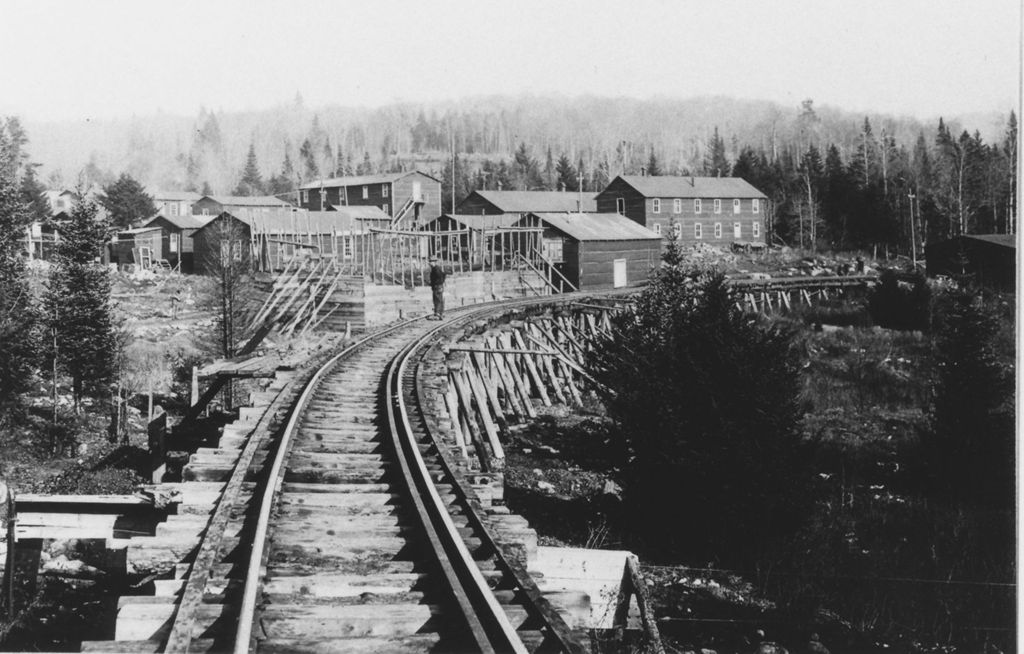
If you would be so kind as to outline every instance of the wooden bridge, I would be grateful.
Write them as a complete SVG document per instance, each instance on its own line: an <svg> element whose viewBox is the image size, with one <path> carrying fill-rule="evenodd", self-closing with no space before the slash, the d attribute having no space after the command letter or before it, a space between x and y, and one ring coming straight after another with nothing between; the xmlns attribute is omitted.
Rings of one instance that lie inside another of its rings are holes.
<svg viewBox="0 0 1024 654"><path fill-rule="evenodd" d="M123 652L477 652L590 652L598 590L568 588L537 574L537 536L524 519L509 512L502 502L505 429L536 417L540 405L579 403L588 383L581 356L609 326L609 313L624 305L616 295L588 300L574 294L459 308L445 321L407 320L372 333L308 367L276 377L224 431L216 447L198 449L186 464L181 482L152 485L148 491L174 497L172 508L149 535L122 532L107 536L108 547L123 551L124 570L149 581L119 600L116 625L108 640L83 642L82 651ZM619 579L601 611L607 633L621 633L627 624L645 635L651 651L662 651L635 559L619 558Z"/></svg>

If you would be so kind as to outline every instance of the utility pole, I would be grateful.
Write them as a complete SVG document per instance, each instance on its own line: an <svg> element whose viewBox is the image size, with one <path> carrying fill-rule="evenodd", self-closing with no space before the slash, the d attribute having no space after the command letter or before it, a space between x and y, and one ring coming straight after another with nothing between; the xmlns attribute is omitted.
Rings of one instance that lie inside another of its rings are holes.
<svg viewBox="0 0 1024 654"><path fill-rule="evenodd" d="M578 212L583 213L582 207L583 205L583 180L584 176L582 170L578 171Z"/></svg>
<svg viewBox="0 0 1024 654"><path fill-rule="evenodd" d="M916 241L914 219L914 200L916 196L914 193L909 193L908 197L910 201L910 225L911 235L912 257L913 268L916 273L917 269L916 248Z"/></svg>

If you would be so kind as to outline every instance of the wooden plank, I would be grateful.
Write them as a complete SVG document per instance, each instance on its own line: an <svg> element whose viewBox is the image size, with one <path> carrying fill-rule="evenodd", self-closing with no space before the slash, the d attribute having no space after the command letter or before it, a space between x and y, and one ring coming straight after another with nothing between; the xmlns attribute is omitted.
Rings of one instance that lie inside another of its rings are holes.
<svg viewBox="0 0 1024 654"><path fill-rule="evenodd" d="M483 442L484 438L476 421L475 413L472 409L472 393L465 381L457 371L453 371L451 378L454 382L461 409L461 414L465 419L465 425L474 445L477 456L481 463L482 468L486 471L490 471L490 456Z"/></svg>
<svg viewBox="0 0 1024 654"><path fill-rule="evenodd" d="M536 418L537 414L530 397L526 385L514 363L511 359L511 355L495 355L499 364L499 370L504 369L512 380L512 384L521 399L523 407L527 416L532 419Z"/></svg>
<svg viewBox="0 0 1024 654"><path fill-rule="evenodd" d="M505 417L492 381L483 354L479 353L475 353L471 355L478 371L481 377L481 382L489 400L496 419L499 421L499 425L502 429L506 429Z"/></svg>
<svg viewBox="0 0 1024 654"><path fill-rule="evenodd" d="M522 407L516 388L510 374L504 364L503 357L492 354L487 358L489 358L504 392L506 403L519 420L527 415L525 408Z"/></svg>
<svg viewBox="0 0 1024 654"><path fill-rule="evenodd" d="M482 382L471 366L461 371L468 383L473 394L479 415L480 415L493 456L500 461L504 461L504 453L498 437L497 427L492 419L488 406L488 397L483 388Z"/></svg>
<svg viewBox="0 0 1024 654"><path fill-rule="evenodd" d="M541 399L545 406L551 406L552 404L535 364L533 358L529 355L523 355L523 359L526 365L527 370L536 385ZM520 329L513 329L512 334L515 341L522 350L527 349Z"/></svg>
<svg viewBox="0 0 1024 654"><path fill-rule="evenodd" d="M452 430L456 443L460 450L463 459L468 459L468 455L465 437L460 420L458 403L454 387L454 383L451 379L451 371L448 378L448 388L443 395L444 400L452 425Z"/></svg>

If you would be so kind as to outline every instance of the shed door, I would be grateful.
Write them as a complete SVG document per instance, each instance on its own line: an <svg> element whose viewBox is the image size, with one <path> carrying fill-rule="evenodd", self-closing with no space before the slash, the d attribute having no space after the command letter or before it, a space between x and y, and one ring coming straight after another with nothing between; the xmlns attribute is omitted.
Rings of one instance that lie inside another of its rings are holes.
<svg viewBox="0 0 1024 654"><path fill-rule="evenodd" d="M414 202L422 202L422 187L420 181L414 181L412 185L412 196Z"/></svg>
<svg viewBox="0 0 1024 654"><path fill-rule="evenodd" d="M613 287L618 288L623 287L627 285L627 259L615 259L613 263Z"/></svg>
<svg viewBox="0 0 1024 654"><path fill-rule="evenodd" d="M741 222L735 222L733 226L734 228L734 238L739 239L742 235Z"/></svg>

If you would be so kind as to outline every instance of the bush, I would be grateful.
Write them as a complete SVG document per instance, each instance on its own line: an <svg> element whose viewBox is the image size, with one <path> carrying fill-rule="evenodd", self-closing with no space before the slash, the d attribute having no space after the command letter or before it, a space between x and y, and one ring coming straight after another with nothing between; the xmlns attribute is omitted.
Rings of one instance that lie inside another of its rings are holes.
<svg viewBox="0 0 1024 654"><path fill-rule="evenodd" d="M876 325L890 329L927 331L930 325L931 307L931 292L924 276L916 273L910 281L902 281L893 270L884 270L881 275L880 281L869 298L869 308L872 319Z"/></svg>
<svg viewBox="0 0 1024 654"><path fill-rule="evenodd" d="M722 275L670 266L659 270L637 301L635 311L615 318L617 338L600 343L588 361L593 374L603 387L602 395L611 417L617 422L631 459L625 466L624 476L634 533L665 554L728 560L739 565L756 564L771 546L795 530L807 508L808 461L798 430L798 375L790 332L763 324L739 311Z"/></svg>

